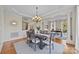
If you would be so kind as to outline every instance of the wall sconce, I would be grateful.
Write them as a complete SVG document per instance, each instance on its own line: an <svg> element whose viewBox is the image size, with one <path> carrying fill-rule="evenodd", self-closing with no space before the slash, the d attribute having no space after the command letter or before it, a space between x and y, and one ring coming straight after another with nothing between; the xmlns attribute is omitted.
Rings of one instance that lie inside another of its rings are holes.
<svg viewBox="0 0 79 59"><path fill-rule="evenodd" d="M12 21L11 24L12 25L17 25L17 22L16 21Z"/></svg>
<svg viewBox="0 0 79 59"><path fill-rule="evenodd" d="M16 25L16 22L12 22L12 25Z"/></svg>

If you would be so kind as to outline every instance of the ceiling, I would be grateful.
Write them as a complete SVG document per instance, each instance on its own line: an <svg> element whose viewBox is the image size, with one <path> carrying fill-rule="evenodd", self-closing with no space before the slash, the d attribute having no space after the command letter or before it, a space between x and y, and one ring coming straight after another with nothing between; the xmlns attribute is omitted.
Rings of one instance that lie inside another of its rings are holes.
<svg viewBox="0 0 79 59"><path fill-rule="evenodd" d="M39 16L42 16L44 18L51 18L55 16L55 17L58 16L58 17L61 16L65 15L69 12L67 11L70 11L74 9L74 6L70 5L38 5L38 12ZM7 5L6 7L10 8L11 9L16 12L16 13L25 17L33 18L31 17L35 16L36 12L36 11L35 7L36 9L36 5ZM58 13L59 13L59 14L58 15Z"/></svg>

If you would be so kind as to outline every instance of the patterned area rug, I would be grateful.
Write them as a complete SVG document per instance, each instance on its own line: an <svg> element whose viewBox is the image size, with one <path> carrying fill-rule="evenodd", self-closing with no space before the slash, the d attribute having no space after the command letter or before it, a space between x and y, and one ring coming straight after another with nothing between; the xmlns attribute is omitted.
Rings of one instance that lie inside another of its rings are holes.
<svg viewBox="0 0 79 59"><path fill-rule="evenodd" d="M14 44L16 51L17 54L50 54L50 52L53 54L63 54L64 50L64 45L62 44L58 44L53 42L54 46L52 44L51 49L50 51L49 46L45 46L42 50L37 46L36 45L36 50L33 49L35 48L29 47L29 45L27 43L23 42L18 42L20 43L16 43Z"/></svg>
<svg viewBox="0 0 79 59"><path fill-rule="evenodd" d="M33 48L29 47L29 45L24 42L18 42L20 43L16 43L14 44L16 51L17 54L49 54L49 46L45 46L42 51L41 49L40 51L39 47L36 47L36 52Z"/></svg>

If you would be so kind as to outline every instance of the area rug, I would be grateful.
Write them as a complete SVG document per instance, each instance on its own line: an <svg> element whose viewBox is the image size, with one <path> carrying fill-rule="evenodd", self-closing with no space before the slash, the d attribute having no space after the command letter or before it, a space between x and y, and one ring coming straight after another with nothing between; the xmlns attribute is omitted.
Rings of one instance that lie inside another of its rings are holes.
<svg viewBox="0 0 79 59"><path fill-rule="evenodd" d="M22 43L16 43L14 44L16 51L17 54L48 54L49 53L49 49L48 46L47 46L43 48L45 49L41 50L37 47L36 46L36 51L34 51L34 49L30 47L29 46L29 45L24 42Z"/></svg>

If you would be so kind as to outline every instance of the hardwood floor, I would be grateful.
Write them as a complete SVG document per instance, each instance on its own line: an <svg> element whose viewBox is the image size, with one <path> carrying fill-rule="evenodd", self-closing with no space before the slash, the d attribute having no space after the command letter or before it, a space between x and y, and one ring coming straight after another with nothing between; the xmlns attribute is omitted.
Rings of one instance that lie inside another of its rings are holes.
<svg viewBox="0 0 79 59"><path fill-rule="evenodd" d="M71 44L65 44L68 46L65 46L64 53L65 54L75 54L75 46Z"/></svg>
<svg viewBox="0 0 79 59"><path fill-rule="evenodd" d="M18 43L17 42L25 40L27 38L22 38L24 39L19 39L10 41L4 42L3 45L1 52L1 54L16 54L16 49L15 51L14 43Z"/></svg>
<svg viewBox="0 0 79 59"><path fill-rule="evenodd" d="M9 42L4 42L3 47L1 53L2 54L16 54L16 51L14 47L13 42L11 42L7 41Z"/></svg>
<svg viewBox="0 0 79 59"><path fill-rule="evenodd" d="M1 54L16 54L16 49L15 51L14 43L16 43L20 41L26 40L26 38L22 39L21 39L10 41L4 42L1 52ZM75 46L69 44L68 43L66 47L65 45L64 54L71 54L75 53Z"/></svg>

